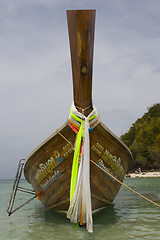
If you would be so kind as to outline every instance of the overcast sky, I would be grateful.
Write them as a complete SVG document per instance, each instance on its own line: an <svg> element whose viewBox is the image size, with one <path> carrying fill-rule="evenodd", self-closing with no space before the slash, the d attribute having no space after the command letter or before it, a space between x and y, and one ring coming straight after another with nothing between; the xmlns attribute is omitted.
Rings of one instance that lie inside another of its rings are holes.
<svg viewBox="0 0 160 240"><path fill-rule="evenodd" d="M66 15L66 9L96 9L96 20L93 77L93 101L101 117L102 122L118 136L128 131L132 124L146 112L147 108L160 101L160 0L154 0L34 0L0 0L0 178L14 178L16 173L18 161L22 158L26 158L35 148L65 122L70 111L70 107L73 102L71 64Z"/></svg>

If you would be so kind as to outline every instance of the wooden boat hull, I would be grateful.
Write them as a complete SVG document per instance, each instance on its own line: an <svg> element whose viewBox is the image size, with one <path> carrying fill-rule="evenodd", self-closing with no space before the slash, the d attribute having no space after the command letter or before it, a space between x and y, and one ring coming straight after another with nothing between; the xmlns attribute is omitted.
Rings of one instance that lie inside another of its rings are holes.
<svg viewBox="0 0 160 240"><path fill-rule="evenodd" d="M70 200L70 187L72 164L76 134L66 123L57 131L38 147L33 151L26 161L24 168L24 173L26 178L32 185L35 191L38 192L40 199L47 209L53 209L61 211L68 211ZM90 177L91 197L92 211L102 208L113 202L119 190L121 185L106 173L109 172L122 182L132 158L129 150L109 129L104 126L102 122L99 122L97 126L90 131ZM69 38L70 43L73 83L73 92L75 108L81 113L83 113L84 119L93 111L92 98L92 78L93 56L95 17L95 10L68 10L67 15ZM102 170L97 167L101 166ZM95 162L98 166L94 164Z"/></svg>
<svg viewBox="0 0 160 240"><path fill-rule="evenodd" d="M25 179L32 184L35 191L39 193L41 201L47 209L54 209L60 211L68 211L70 200L70 187L71 173L74 149L74 144L76 135L66 123L52 135L32 152L26 161L24 168ZM121 185L112 178L104 171L108 171L114 176L121 181L123 181L124 177L131 162L132 158L131 154L127 147L107 128L106 128L101 121L90 133L90 138L91 160L101 166L105 170L103 171L91 162L90 163L90 181L91 191L92 211L105 207L113 202L121 186Z"/></svg>

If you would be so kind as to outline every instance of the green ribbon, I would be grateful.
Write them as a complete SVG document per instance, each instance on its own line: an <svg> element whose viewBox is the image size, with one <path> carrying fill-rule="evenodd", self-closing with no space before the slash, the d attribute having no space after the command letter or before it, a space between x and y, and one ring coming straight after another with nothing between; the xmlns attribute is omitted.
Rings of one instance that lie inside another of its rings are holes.
<svg viewBox="0 0 160 240"><path fill-rule="evenodd" d="M82 122L78 133L77 136L75 147L74 155L73 159L72 170L71 178L70 191L70 203L71 201L75 191L77 182L78 170L78 163L80 151L81 145L82 136L83 130L82 132L83 128L83 122Z"/></svg>

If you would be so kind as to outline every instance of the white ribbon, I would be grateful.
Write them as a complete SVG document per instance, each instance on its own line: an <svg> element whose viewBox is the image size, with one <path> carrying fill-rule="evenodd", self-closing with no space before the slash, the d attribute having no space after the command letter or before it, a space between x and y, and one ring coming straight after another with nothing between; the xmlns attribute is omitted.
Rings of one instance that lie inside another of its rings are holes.
<svg viewBox="0 0 160 240"><path fill-rule="evenodd" d="M89 118L94 115L95 115L96 111L95 106L92 112L86 117L82 113L78 112L73 103L72 108L72 113L79 117L85 121L84 125L85 133L83 137L83 141L81 159L80 166L79 166L77 182L76 188L67 213L67 216L71 221L72 222L76 223L80 221L81 207L82 205L82 223L86 223L86 227L88 231L89 232L93 232L92 213L91 199L90 180L90 148L89 131L90 127Z"/></svg>

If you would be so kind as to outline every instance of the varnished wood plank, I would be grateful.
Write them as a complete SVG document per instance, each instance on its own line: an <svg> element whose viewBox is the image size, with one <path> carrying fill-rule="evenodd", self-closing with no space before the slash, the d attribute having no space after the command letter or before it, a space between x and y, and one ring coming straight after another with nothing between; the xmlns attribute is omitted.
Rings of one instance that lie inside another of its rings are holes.
<svg viewBox="0 0 160 240"><path fill-rule="evenodd" d="M86 117L93 109L92 104L92 79L93 57L94 38L95 24L95 10L79 10L81 11L73 10L68 10L67 13L68 28L70 44L71 58L72 65L73 87L74 100L75 106L85 109L86 107L91 106L85 112ZM80 111L82 109L77 109Z"/></svg>
<svg viewBox="0 0 160 240"><path fill-rule="evenodd" d="M114 206L115 204L112 202L106 199L98 197L97 195L93 195L92 193L92 197L97 199L98 200L99 200L110 205Z"/></svg>

